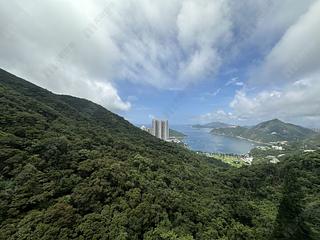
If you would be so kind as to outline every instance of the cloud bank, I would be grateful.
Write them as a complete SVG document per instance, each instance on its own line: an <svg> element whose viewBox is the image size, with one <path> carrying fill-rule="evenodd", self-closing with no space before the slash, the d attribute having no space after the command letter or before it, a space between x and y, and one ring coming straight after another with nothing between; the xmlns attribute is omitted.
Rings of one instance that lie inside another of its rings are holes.
<svg viewBox="0 0 320 240"><path fill-rule="evenodd" d="M319 45L320 33L317 28L320 22L320 0L246 0L242 1L224 0L90 0L70 1L72 0L24 1L13 0L9 2L0 1L0 67L13 72L55 92L79 96L95 101L114 111L128 111L132 105L130 98L121 97L120 80L164 90L182 89L206 79L215 79L222 66L226 66L252 51L261 56L263 60L249 62L250 68L248 78L225 83L226 86L235 86L243 89L236 93L230 105L231 110L216 112L210 116L223 115L230 118L267 117L273 112L288 117L296 115L293 106L297 104L311 106L297 111L303 117L316 117L313 112L318 111L315 91L320 90L319 75L320 49ZM269 85L267 90L253 92L248 90L260 85ZM277 110L278 106L286 107L283 113ZM302 88L301 83L307 84ZM297 100L291 99L293 95Z"/></svg>
<svg viewBox="0 0 320 240"><path fill-rule="evenodd" d="M81 0L76 2L69 0L23 2L15 0L9 2L0 2L0 29L1 35L0 46L2 50L0 58L0 66L24 77L42 86L59 93L65 93L87 98L96 101L113 110L129 110L130 102L124 100L120 97L116 88L117 81L125 80L162 89L183 88L217 72L222 61L219 52L219 47L223 46L229 42L232 35L228 4L224 0L209 1L205 0L195 1L123 1Z"/></svg>
<svg viewBox="0 0 320 240"><path fill-rule="evenodd" d="M288 1L281 1L281 3L271 4L271 9L281 9L284 3L290 11L283 11L283 15L279 15L279 11L273 11L274 17L272 18L268 17L269 13L265 13L261 19L257 21L254 33L249 33L250 37L243 46L249 43L250 48L259 43L261 49L266 48L265 56L262 61L252 64L248 74L248 80L243 88L237 91L233 99L229 104L230 110L228 112L221 110L215 111L202 115L199 119L205 119L208 121L216 119L234 122L236 121L257 122L277 117L286 120L309 125L318 125L320 118L320 47L318 43L320 42L320 33L318 30L320 23L320 1L296 2L290 6ZM235 78L226 83L227 86L236 83L237 79ZM273 45L269 45L270 39L277 39ZM305 10L300 12L297 7ZM267 40L260 44L263 38ZM252 43L253 38L256 43Z"/></svg>
<svg viewBox="0 0 320 240"><path fill-rule="evenodd" d="M303 15L293 24L288 29L266 57L262 64L253 70L250 81L252 85L259 83L267 83L272 86L270 90L266 90L252 94L245 89L238 91L230 105L233 108L236 115L241 118L258 118L263 119L275 117L281 117L285 119L294 119L301 122L304 120L311 122L315 122L320 120L320 47L320 33L318 30L320 23L320 1L316 1L304 15Z"/></svg>

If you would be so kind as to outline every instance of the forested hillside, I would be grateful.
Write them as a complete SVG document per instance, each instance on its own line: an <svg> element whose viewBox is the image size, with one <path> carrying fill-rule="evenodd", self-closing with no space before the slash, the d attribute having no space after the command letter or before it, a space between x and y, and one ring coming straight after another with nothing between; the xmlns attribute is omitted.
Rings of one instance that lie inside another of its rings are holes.
<svg viewBox="0 0 320 240"><path fill-rule="evenodd" d="M243 127L238 126L234 128L225 128L213 129L212 132L214 134L224 135L234 137L240 137L252 140L266 143L270 142L283 141L288 141L292 142L301 141L307 139L311 137L316 133L310 129L306 128L292 124L283 122L277 119L274 119L269 121L263 122L254 126L249 128Z"/></svg>
<svg viewBox="0 0 320 240"><path fill-rule="evenodd" d="M320 239L320 152L290 157L276 165L259 165L237 169L231 168L219 161L202 157L174 144L161 141L135 127L120 117L89 101L69 96L56 95L1 70L0 71L0 239L129 239L178 239L182 240L205 239Z"/></svg>
<svg viewBox="0 0 320 240"><path fill-rule="evenodd" d="M303 142L304 145L310 146L314 148L316 148L314 147L320 148L320 134L318 133L314 135L309 138L305 139Z"/></svg>
<svg viewBox="0 0 320 240"><path fill-rule="evenodd" d="M187 136L183 133L173 129L169 129L169 135L170 137L174 137L180 139L182 139L186 137Z"/></svg>

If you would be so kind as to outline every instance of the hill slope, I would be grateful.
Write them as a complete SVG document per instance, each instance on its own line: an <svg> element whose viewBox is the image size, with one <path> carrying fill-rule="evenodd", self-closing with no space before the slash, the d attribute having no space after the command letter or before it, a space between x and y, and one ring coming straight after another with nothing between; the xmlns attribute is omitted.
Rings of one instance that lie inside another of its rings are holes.
<svg viewBox="0 0 320 240"><path fill-rule="evenodd" d="M227 128L213 129L211 133L225 135L235 137L240 137L256 141L268 143L268 142L283 141L298 141L309 138L311 136L316 133L311 130L303 127L288 123L285 123L277 119L267 121L250 128L241 127L231 128Z"/></svg>
<svg viewBox="0 0 320 240"><path fill-rule="evenodd" d="M303 144L306 145L308 146L306 147L319 148L320 148L320 134L318 133L315 134L308 138L303 141Z"/></svg>
<svg viewBox="0 0 320 240"><path fill-rule="evenodd" d="M169 131L169 135L170 137L174 137L178 139L182 139L186 137L186 136L188 136L183 133L176 130L170 128Z"/></svg>
<svg viewBox="0 0 320 240"><path fill-rule="evenodd" d="M191 126L194 128L210 128L214 129L219 128L224 128L233 127L233 125L228 124L220 122L210 122L212 123L202 124L204 125L198 124Z"/></svg>
<svg viewBox="0 0 320 240"><path fill-rule="evenodd" d="M239 169L227 168L222 162L201 157L181 147L161 141L133 126L122 118L89 101L68 96L56 95L12 75L0 69L0 239L155 239L266 239L270 237L284 239L281 235L288 233L289 239L293 236L297 239L317 239L319 231L317 210L319 205L317 198L320 187L318 179L320 153L292 158L278 165L263 165ZM294 191L288 191L293 187Z"/></svg>

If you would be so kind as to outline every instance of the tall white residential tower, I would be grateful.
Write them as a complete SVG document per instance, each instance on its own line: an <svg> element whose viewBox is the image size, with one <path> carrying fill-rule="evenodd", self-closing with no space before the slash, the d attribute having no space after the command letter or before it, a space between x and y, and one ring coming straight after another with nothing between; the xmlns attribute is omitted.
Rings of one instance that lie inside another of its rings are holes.
<svg viewBox="0 0 320 240"><path fill-rule="evenodd" d="M169 138L169 129L168 120L161 120L153 119L152 122L152 132L151 130L152 135L156 136L156 137L164 140L168 140Z"/></svg>

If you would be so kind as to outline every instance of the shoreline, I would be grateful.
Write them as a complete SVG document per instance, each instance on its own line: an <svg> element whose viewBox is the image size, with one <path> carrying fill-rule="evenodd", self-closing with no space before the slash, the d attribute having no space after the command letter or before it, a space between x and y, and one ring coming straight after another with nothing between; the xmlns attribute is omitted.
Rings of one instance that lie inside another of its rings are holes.
<svg viewBox="0 0 320 240"><path fill-rule="evenodd" d="M232 136L224 134L222 134L214 133L210 132L211 134L219 136L223 136L233 138L244 140L255 143L265 145L272 145L269 143L267 143L254 140L245 138L240 136Z"/></svg>

